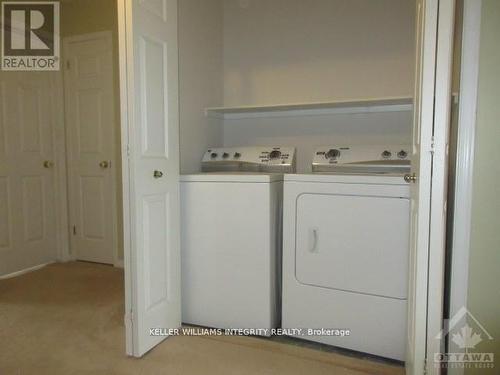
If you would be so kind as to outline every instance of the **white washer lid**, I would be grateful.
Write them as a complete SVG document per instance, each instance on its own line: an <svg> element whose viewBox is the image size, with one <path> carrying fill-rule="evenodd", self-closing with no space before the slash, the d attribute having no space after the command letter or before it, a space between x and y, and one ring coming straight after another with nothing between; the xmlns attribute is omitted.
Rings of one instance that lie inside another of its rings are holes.
<svg viewBox="0 0 500 375"><path fill-rule="evenodd" d="M310 174L287 174L283 177L285 182L306 182L329 183L340 183L363 184L373 184L396 185L409 185L404 180L404 176L400 174L342 174L320 173L314 173Z"/></svg>
<svg viewBox="0 0 500 375"><path fill-rule="evenodd" d="M231 172L216 172L212 173L204 173L185 175L180 175L180 182L218 182L233 183L237 182L246 183L266 183L283 181L283 174L259 173Z"/></svg>

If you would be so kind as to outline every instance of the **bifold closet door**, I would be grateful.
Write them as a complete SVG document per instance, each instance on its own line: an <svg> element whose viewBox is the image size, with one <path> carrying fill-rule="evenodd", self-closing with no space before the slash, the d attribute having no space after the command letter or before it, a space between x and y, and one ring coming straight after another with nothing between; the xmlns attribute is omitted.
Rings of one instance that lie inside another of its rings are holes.
<svg viewBox="0 0 500 375"><path fill-rule="evenodd" d="M129 243L125 249L126 285L132 288L127 294L126 303L130 319L127 331L127 353L140 357L169 336L168 329L177 328L181 325L180 281L180 233L179 168L178 77L177 17L177 0L129 0L124 2L126 19L124 30L126 41L126 64L122 61L122 77L125 67L127 76L126 98L127 104L129 157L123 165L129 165L127 178L129 183L128 200L128 206L123 210L130 215L124 219L129 221Z"/></svg>
<svg viewBox="0 0 500 375"><path fill-rule="evenodd" d="M447 152L450 106L451 100L451 61L452 55L455 0L417 0L417 30L413 136L412 143L412 171L404 177L411 186L411 197L410 208L411 212L408 311L408 334L406 364L407 375L436 374L441 373L441 366L435 363L435 357L441 349L441 343L438 335L443 323L442 319L445 239Z"/></svg>

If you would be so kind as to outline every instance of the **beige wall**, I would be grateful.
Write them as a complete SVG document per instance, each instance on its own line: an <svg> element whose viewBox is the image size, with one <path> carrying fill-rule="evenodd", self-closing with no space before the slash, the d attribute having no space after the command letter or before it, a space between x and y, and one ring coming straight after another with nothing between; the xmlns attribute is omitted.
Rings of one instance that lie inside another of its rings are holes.
<svg viewBox="0 0 500 375"><path fill-rule="evenodd" d="M413 96L414 55L415 0L310 0L224 0L224 105L229 106L331 101L335 100L391 96ZM295 116L276 118L252 118L224 121L224 146L255 145L284 145L297 147L298 172L310 172L311 156L318 145L389 144L409 144L412 120L411 112L401 113L348 115Z"/></svg>
<svg viewBox="0 0 500 375"><path fill-rule="evenodd" d="M205 149L209 147L220 146L222 141L222 126L219 120L207 118L204 114L205 107L222 106L223 70L222 53L223 13L222 0L180 0L179 5L179 78L180 122L181 126L180 139L181 161L181 173L194 173L199 171L201 158Z"/></svg>
<svg viewBox="0 0 500 375"><path fill-rule="evenodd" d="M389 96L409 96L413 95L415 4L414 0L261 0L224 0L224 102L226 106L326 101L341 99Z"/></svg>
<svg viewBox="0 0 500 375"><path fill-rule="evenodd" d="M117 36L117 0L71 0L71 1L61 1L61 33L63 37L66 36L83 34L93 32L109 30L113 31L116 38Z"/></svg>
<svg viewBox="0 0 500 375"><path fill-rule="evenodd" d="M465 374L498 374L500 366L500 286L499 282L500 268L500 146L500 45L498 41L500 34L500 0L483 0L479 76L478 110L475 150L471 245L469 275L468 308L495 339L492 341L486 340L477 346L476 351L496 353L496 368L491 370L467 370Z"/></svg>
<svg viewBox="0 0 500 375"><path fill-rule="evenodd" d="M122 203L121 174L121 146L120 111L119 72L117 2L116 0L71 0L71 1L61 1L61 38L95 32L104 31L111 31L113 44L114 79L115 107L115 148L116 154L115 159L117 168L115 169L117 185L118 237L119 254L121 259L123 259L123 236ZM61 51L64 59L64 50Z"/></svg>
<svg viewBox="0 0 500 375"><path fill-rule="evenodd" d="M406 113L366 116L316 116L274 119L224 121L205 117L203 108L215 106L257 105L390 96L412 96L413 90L414 56L415 0L310 0L182 0L179 4L180 112L181 173L198 173L203 152L210 146L266 145L271 144L293 145L299 147L301 170L307 171L312 147L326 143L409 143L411 130L411 117Z"/></svg>

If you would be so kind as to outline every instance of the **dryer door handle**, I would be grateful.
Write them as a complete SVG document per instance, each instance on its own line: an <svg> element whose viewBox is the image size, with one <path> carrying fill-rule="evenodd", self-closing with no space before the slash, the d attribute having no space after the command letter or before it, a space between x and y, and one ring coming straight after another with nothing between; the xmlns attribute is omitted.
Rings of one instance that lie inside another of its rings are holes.
<svg viewBox="0 0 500 375"><path fill-rule="evenodd" d="M318 230L317 228L313 228L312 231L312 245L310 249L310 252L313 253L317 253L319 252L318 247Z"/></svg>

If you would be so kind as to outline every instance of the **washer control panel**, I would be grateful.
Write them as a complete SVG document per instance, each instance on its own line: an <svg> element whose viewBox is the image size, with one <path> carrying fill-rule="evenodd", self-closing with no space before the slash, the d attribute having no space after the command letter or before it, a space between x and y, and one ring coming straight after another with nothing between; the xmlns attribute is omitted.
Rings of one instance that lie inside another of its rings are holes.
<svg viewBox="0 0 500 375"><path fill-rule="evenodd" d="M409 155L410 145L368 146L327 146L317 148L313 157L313 161L312 166L313 172L319 172L326 173L330 172L343 173L408 173L411 167Z"/></svg>
<svg viewBox="0 0 500 375"><path fill-rule="evenodd" d="M210 148L204 155L202 162L202 172L245 172L290 173L295 173L295 148L291 147L267 147L246 147L224 148Z"/></svg>

